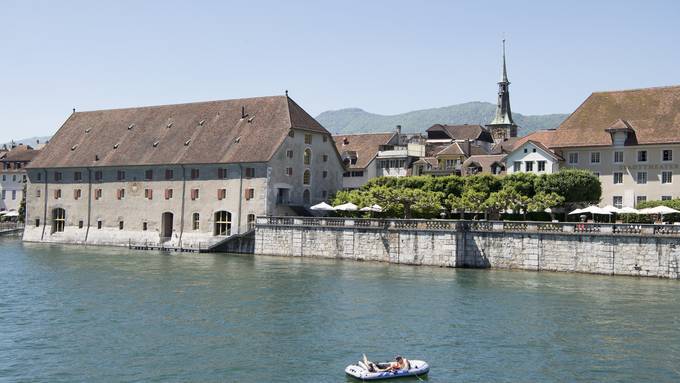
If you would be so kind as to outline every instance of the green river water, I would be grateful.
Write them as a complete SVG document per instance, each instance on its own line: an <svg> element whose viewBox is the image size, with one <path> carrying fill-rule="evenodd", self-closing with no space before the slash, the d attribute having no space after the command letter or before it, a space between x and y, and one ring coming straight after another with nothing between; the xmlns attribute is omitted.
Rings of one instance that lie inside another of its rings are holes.
<svg viewBox="0 0 680 383"><path fill-rule="evenodd" d="M343 367L357 360L364 351L371 359L384 360L398 353L410 358L427 360L431 366L429 382L680 382L680 281L571 274L452 269L327 260L214 254L168 254L112 248L25 244L16 239L0 239L0 382L347 382Z"/></svg>

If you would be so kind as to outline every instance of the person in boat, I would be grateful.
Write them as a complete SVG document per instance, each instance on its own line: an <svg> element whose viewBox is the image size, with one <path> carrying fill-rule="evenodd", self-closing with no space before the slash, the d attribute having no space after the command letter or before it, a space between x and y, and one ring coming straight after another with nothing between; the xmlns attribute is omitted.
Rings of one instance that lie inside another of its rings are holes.
<svg viewBox="0 0 680 383"><path fill-rule="evenodd" d="M363 357L363 361L366 367L368 368L369 372L382 372L389 371L410 370L410 364L408 360L399 355L395 355L395 361L390 363L389 366L385 368L381 368L376 364L368 360L364 353Z"/></svg>
<svg viewBox="0 0 680 383"><path fill-rule="evenodd" d="M390 365L386 370L390 371L409 370L410 368L410 364L407 359L399 355L395 355L395 361L390 363Z"/></svg>

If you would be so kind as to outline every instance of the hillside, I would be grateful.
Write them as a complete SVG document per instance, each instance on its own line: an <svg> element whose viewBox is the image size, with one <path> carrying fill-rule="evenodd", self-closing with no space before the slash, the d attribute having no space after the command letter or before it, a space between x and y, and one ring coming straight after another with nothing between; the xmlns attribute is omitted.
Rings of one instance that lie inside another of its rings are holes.
<svg viewBox="0 0 680 383"><path fill-rule="evenodd" d="M435 123L450 124L484 124L490 122L494 114L496 106L490 103L482 102L471 102L445 107L419 110L396 115L381 115L370 113L358 108L351 108L324 112L315 117L322 125L335 134L365 132L381 132L394 130L396 125L402 125L403 132L423 132ZM565 114L535 115L523 115L519 113L513 113L513 120L520 126L518 135L525 135L535 130L555 128L569 115Z"/></svg>

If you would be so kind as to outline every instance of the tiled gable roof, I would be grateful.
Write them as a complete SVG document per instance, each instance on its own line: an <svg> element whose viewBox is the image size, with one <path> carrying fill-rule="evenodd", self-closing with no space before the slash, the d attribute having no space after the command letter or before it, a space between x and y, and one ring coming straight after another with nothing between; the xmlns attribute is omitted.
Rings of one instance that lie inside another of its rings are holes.
<svg viewBox="0 0 680 383"><path fill-rule="evenodd" d="M456 142L454 142L442 150L437 153L436 154L437 158L438 156L447 155L461 155L465 156L466 155L460 144Z"/></svg>
<svg viewBox="0 0 680 383"><path fill-rule="evenodd" d="M349 168L358 169L365 169L373 159L377 156L380 145L387 145L395 137L396 133L376 133L339 135L333 136L337 150L342 157L345 153L356 157L357 160L355 165L349 165Z"/></svg>
<svg viewBox="0 0 680 383"><path fill-rule="evenodd" d="M495 162L504 166L505 155L473 155L464 161L462 165L464 167L468 167L471 165L476 164L482 167L482 172L491 172L491 167Z"/></svg>
<svg viewBox="0 0 680 383"><path fill-rule="evenodd" d="M134 165L267 162L286 137L292 127L329 134L323 127L287 96L273 96L182 104L95 111L73 113L29 166L33 168ZM242 111L247 115L242 119Z"/></svg>
<svg viewBox="0 0 680 383"><path fill-rule="evenodd" d="M487 129L480 125L450 125L436 124L426 130L429 132L434 131L444 131L451 139L458 140L478 140L490 142L493 142L493 138Z"/></svg>
<svg viewBox="0 0 680 383"><path fill-rule="evenodd" d="M10 150L5 153L4 157L0 156L1 160L4 162L28 162L33 160L40 152L39 150L35 150L31 148L24 145L20 145Z"/></svg>
<svg viewBox="0 0 680 383"><path fill-rule="evenodd" d="M541 130L533 132L525 136L521 137L514 141L512 148L513 151L518 148L528 141L532 141L540 143L546 147L551 147L555 140L556 136L556 130Z"/></svg>
<svg viewBox="0 0 680 383"><path fill-rule="evenodd" d="M590 95L559 127L554 141L550 147L567 147L611 145L611 137L607 129L613 126L619 119L634 130L638 144L673 143L680 142L680 86L665 87L603 92L596 92Z"/></svg>

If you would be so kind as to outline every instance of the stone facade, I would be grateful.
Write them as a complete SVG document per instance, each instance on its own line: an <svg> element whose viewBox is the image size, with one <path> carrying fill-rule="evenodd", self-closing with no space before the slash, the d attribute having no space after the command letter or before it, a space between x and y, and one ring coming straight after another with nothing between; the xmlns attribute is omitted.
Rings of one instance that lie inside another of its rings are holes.
<svg viewBox="0 0 680 383"><path fill-rule="evenodd" d="M593 227L580 224L522 223L506 227L504 222L486 222L481 225L464 221L342 220L336 219L320 220L296 218L277 219L269 218L258 218L255 239L255 254L335 258L446 267L492 268L589 273L600 274L658 277L680 279L680 229L655 229L653 225L636 227L623 234L623 226L612 225ZM545 232L549 228L554 232Z"/></svg>
<svg viewBox="0 0 680 383"><path fill-rule="evenodd" d="M680 198L680 190L673 181L679 173L680 166L677 158L680 154L680 145L671 143L660 145L632 146L586 147L563 149L555 149L565 160L564 166L568 168L576 168L590 170L599 177L602 185L602 194L601 205L607 205L635 207L638 203L648 200L656 200Z"/></svg>
<svg viewBox="0 0 680 383"><path fill-rule="evenodd" d="M164 243L170 247L209 247L232 235L244 233L252 228L257 215L294 215L291 206L308 206L324 200L341 187L343 168L330 135L293 129L268 163L126 166L91 168L67 168L29 169L27 185L27 222L23 240L30 241L106 245L124 245L139 243ZM227 211L230 230L226 236L216 233L216 220L220 211ZM64 209L64 228L58 230L55 222L57 209ZM311 152L309 163L305 164L304 155ZM280 190L287 190L285 199L280 197ZM225 189L223 199L218 195L220 189ZM166 179L166 172L172 172L172 179ZM152 179L147 179L147 171L152 171ZM305 171L311 176L305 180ZM119 180L119 171L125 175ZM198 223L193 222L197 213ZM166 190L172 190L171 198ZM253 193L252 198L248 194L250 189Z"/></svg>

